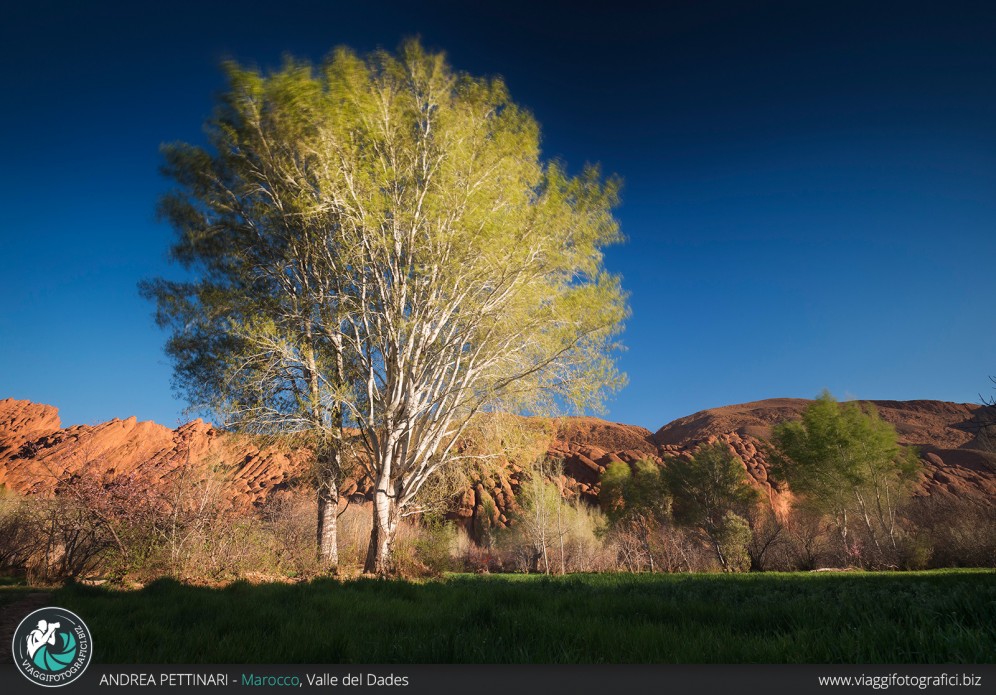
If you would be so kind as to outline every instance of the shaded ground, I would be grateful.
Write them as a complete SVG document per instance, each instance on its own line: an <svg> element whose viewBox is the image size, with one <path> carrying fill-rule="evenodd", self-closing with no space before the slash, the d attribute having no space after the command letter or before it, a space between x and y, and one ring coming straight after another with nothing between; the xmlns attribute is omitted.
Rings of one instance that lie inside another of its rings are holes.
<svg viewBox="0 0 996 695"><path fill-rule="evenodd" d="M162 579L137 592L70 585L54 594L52 601L79 614L93 631L96 660L106 663L695 663L801 662L820 663L990 663L996 656L996 574L991 571L946 571L922 573L853 573L722 575L579 575L555 578L532 576L455 576L422 584L364 579L342 582L323 580L298 585L236 583L224 588L191 587Z"/></svg>
<svg viewBox="0 0 996 695"><path fill-rule="evenodd" d="M21 583L0 576L0 663L6 664L10 663L11 655L10 649L14 631L23 618L35 610L51 604L51 593L26 586Z"/></svg>

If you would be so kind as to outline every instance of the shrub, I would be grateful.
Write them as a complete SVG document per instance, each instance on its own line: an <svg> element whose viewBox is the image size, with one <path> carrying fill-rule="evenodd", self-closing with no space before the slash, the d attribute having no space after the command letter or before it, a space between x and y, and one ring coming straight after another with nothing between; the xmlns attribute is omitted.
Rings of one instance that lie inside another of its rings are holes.
<svg viewBox="0 0 996 695"><path fill-rule="evenodd" d="M24 570L30 558L39 545L39 530L36 519L32 512L32 500L24 498L11 492L0 486L0 570Z"/></svg>
<svg viewBox="0 0 996 695"><path fill-rule="evenodd" d="M752 565L748 548L751 542L752 534L748 522L742 517L732 512L726 512L717 530L714 539L723 569L728 572L747 572Z"/></svg>
<svg viewBox="0 0 996 695"><path fill-rule="evenodd" d="M750 558L751 569L757 571L765 571L779 569L785 569L783 562L785 547L788 543L785 527L774 512L771 506L766 503L759 503L749 510L746 518L750 526L751 538L747 548Z"/></svg>
<svg viewBox="0 0 996 695"><path fill-rule="evenodd" d="M434 576L438 576L445 572L450 572L459 569L459 548L458 544L459 534L454 524L436 519L421 522L417 527L417 535L415 543L415 555L423 566L426 573Z"/></svg>
<svg viewBox="0 0 996 695"><path fill-rule="evenodd" d="M601 569L607 564L602 539L606 525L605 515L578 499L566 499L560 486L545 476L557 469L537 467L520 489L518 511L514 514L510 527L497 534L497 545L503 567L517 571L553 573L586 572Z"/></svg>
<svg viewBox="0 0 996 695"><path fill-rule="evenodd" d="M26 567L29 581L47 583L87 577L100 567L101 559L113 545L113 540L105 523L76 500L61 495L50 499L38 499L31 507L39 539L36 550L28 560Z"/></svg>
<svg viewBox="0 0 996 695"><path fill-rule="evenodd" d="M926 564L930 567L996 567L996 507L958 498L935 495L928 497L914 498L904 511L905 520L909 527L912 539L906 549L907 554L911 554L913 562L922 561L927 555Z"/></svg>

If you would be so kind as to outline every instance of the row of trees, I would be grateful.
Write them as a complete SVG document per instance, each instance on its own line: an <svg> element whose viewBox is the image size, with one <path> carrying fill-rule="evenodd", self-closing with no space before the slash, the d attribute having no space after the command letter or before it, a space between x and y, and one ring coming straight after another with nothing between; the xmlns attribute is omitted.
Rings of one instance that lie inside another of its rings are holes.
<svg viewBox="0 0 996 695"><path fill-rule="evenodd" d="M562 467L544 458L543 427L514 427L492 417L494 427L475 432L479 449L499 433L523 466L537 460L520 480L507 528L493 499L479 486L477 515L463 531L444 519L452 489L469 487L465 477L430 491L440 506L398 522L394 567L406 575L458 570L564 573L576 571L724 571L813 569L826 566L881 568L996 564L996 509L942 497L909 497L916 472L915 454L896 445L896 433L870 408L837 403L826 393L808 407L801 420L773 428L774 477L790 483L792 506L777 513L749 482L744 464L722 442L702 447L688 457L659 462L613 463L603 473L598 507L568 493ZM249 511L234 509L226 493L224 465L181 466L165 481L149 480L90 461L74 474L59 478L54 498L0 495L0 568L25 568L35 580L50 581L69 577L148 578L165 574L198 580L220 580L248 576L310 576L328 569L313 553L318 501L304 498L300 490L278 492L266 506ZM350 572L364 565L373 521L359 504L349 508L336 530L345 566Z"/></svg>
<svg viewBox="0 0 996 695"><path fill-rule="evenodd" d="M879 417L873 406L838 402L826 391L807 408L800 420L778 424L773 429L769 454L773 463L771 474L775 484L786 483L793 497L793 512L777 516L747 481L745 466L728 446L718 443L698 449L694 456L666 461L663 466L646 461L631 465L612 463L603 475L600 501L611 525L638 540L651 570L655 567L651 545L676 528L697 533L711 547L724 571L738 571L763 565L765 555L794 533L803 554L815 559L818 547L838 547L838 559L843 563L882 567L899 566L915 541L910 520L910 497L920 464L916 450L899 446L895 429ZM831 530L835 538L824 537Z"/></svg>
<svg viewBox="0 0 996 695"><path fill-rule="evenodd" d="M338 487L349 459L373 482L373 516L366 571L390 573L392 545L401 518L420 512L419 495L443 467L462 458L461 441L477 414L491 410L525 412L598 407L604 394L623 383L609 355L627 308L618 278L603 270L602 249L620 238L613 212L619 184L592 167L573 177L559 164L540 160L539 128L530 114L512 102L501 79L481 79L453 71L441 54L428 53L416 42L407 42L397 57L381 50L364 58L340 48L319 68L293 59L271 74L227 64L228 87L207 127L208 146L165 145L165 172L178 186L162 200L160 211L178 233L170 256L186 270L185 281L151 280L140 289L157 304L157 322L172 332L166 349L175 364L175 385L197 411L206 411L230 429L261 434L299 434L314 451L318 484L318 543L325 567L335 571Z"/></svg>
<svg viewBox="0 0 996 695"><path fill-rule="evenodd" d="M701 448L692 458L673 459L662 467L648 461L638 462L632 470L628 464L619 462L610 464L603 475L600 502L612 526L621 531L628 532L641 543L651 571L655 571L653 545L655 535L665 531L672 525L701 534L702 539L713 549L722 568L727 571L746 571L750 565L746 550L751 535L745 517L759 501L757 493L747 482L742 464L725 445L719 443Z"/></svg>

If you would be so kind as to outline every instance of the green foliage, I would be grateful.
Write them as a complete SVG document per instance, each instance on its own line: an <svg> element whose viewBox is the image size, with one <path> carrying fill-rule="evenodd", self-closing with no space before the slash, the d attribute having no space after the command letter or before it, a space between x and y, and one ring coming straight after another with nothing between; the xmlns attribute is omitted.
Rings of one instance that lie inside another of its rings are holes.
<svg viewBox="0 0 996 695"><path fill-rule="evenodd" d="M747 548L751 541L751 529L743 518L758 501L758 494L747 482L745 466L725 444L717 443L699 448L690 459L679 458L668 461L662 475L673 500L674 521L687 527L701 529L709 540L724 570L733 572L746 571L751 567Z"/></svg>
<svg viewBox="0 0 996 695"><path fill-rule="evenodd" d="M631 571L640 571L645 568L651 571L676 571L681 567L687 567L688 556L684 547L685 538L670 525L671 500L660 465L652 461L642 460L631 465L620 462L611 463L602 474L599 501L609 523L605 533L608 544L616 549L619 563Z"/></svg>
<svg viewBox="0 0 996 695"><path fill-rule="evenodd" d="M519 508L514 516L512 529L504 535L503 545L515 547L523 554L522 563L529 571L541 571L548 574L556 569L556 560L551 557L559 541L563 539L563 500L561 490L549 477L555 473L556 467L537 465L531 472L520 488L517 500Z"/></svg>
<svg viewBox="0 0 996 695"><path fill-rule="evenodd" d="M609 519L614 520L625 511L625 490L632 477L632 473L628 464L621 462L610 462L601 476L599 496L599 504Z"/></svg>
<svg viewBox="0 0 996 695"><path fill-rule="evenodd" d="M536 405L541 391L572 399L582 406L596 405L602 393L589 376L602 387L621 383L604 355L627 310L618 279L603 270L601 248L621 239L612 211L620 184L590 167L575 178L539 157L539 127L529 113L512 102L503 81L454 72L442 54L428 53L415 41L404 44L397 57L381 50L364 58L340 47L320 67L292 59L270 75L227 63L228 88L208 126L208 148L179 143L164 146L165 173L179 185L161 201L160 212L178 232L171 256L195 276L189 282L150 281L142 291L156 301L158 322L173 331L166 350L174 360L177 385L194 405L215 409L230 423L253 423L253 429L285 431L300 426L300 414L342 403L356 416L365 410L369 367L393 384L387 372L396 346L453 357L478 348L473 390L510 405ZM311 381L319 375L317 404ZM423 330L430 342L415 347Z"/></svg>
<svg viewBox="0 0 996 695"><path fill-rule="evenodd" d="M481 511L474 518L474 535L482 547L489 549L494 545L495 537L494 538L496 522L498 518L498 509L491 495L485 492L480 502Z"/></svg>
<svg viewBox="0 0 996 695"><path fill-rule="evenodd" d="M729 511L744 515L758 500L757 492L749 485L743 463L722 442L702 447L689 459L670 459L664 470L664 477L668 488L674 500L674 517L679 523L703 528L711 535L719 531Z"/></svg>
<svg viewBox="0 0 996 695"><path fill-rule="evenodd" d="M572 177L561 164L540 159L539 127L531 115L512 101L503 82L455 72L444 59L410 40L394 55L381 50L364 57L339 48L320 67L292 59L270 75L228 63L228 87L208 127L209 147L172 144L164 147L165 172L178 186L162 200L161 213L178 232L171 256L189 272L189 281L154 280L141 287L157 304L157 322L172 331L166 348L174 363L175 384L195 408L211 410L228 426L264 433L310 432L339 451L348 425L359 429L364 463L375 482L376 564L381 571L400 513L413 506L428 480L449 461L475 413L497 410L543 412L565 405L577 410L600 407L605 394L624 383L611 358L628 307L618 278L604 270L603 248L622 239L613 212L620 184L591 167Z"/></svg>
<svg viewBox="0 0 996 695"><path fill-rule="evenodd" d="M457 530L453 523L435 520L424 523L419 530L418 537L415 543L416 556L423 564L430 575L436 576L458 569L453 554L453 550L457 540Z"/></svg>
<svg viewBox="0 0 996 695"><path fill-rule="evenodd" d="M515 568L529 572L562 573L573 571L592 571L593 559L598 547L598 536L604 524L604 519L598 511L591 509L578 499L565 499L564 492L556 481L561 479L563 462L546 460L535 465L520 488L517 500L519 507L513 518L511 527L498 536L499 546L514 558Z"/></svg>
<svg viewBox="0 0 996 695"><path fill-rule="evenodd" d="M721 557L724 570L730 572L748 572L751 567L751 560L748 547L752 539L752 531L746 519L732 512L727 511L715 533L717 549Z"/></svg>
<svg viewBox="0 0 996 695"><path fill-rule="evenodd" d="M854 402L839 403L826 391L804 410L801 420L775 425L772 438L776 449L772 471L774 476L788 482L794 492L802 497L805 504L821 513L830 515L846 548L856 553L861 547L850 532L855 520L859 519L876 555L875 562L896 561L885 557L887 553L895 554L899 548L898 508L908 497L920 465L915 449L901 447L894 427L879 416L873 405Z"/></svg>
<svg viewBox="0 0 996 695"><path fill-rule="evenodd" d="M880 418L872 404L862 405L856 402L838 403L827 391L804 410L802 420L777 424L773 431L773 440L781 456L776 458L775 474L789 482L795 492L808 496L832 509L843 505L854 489L861 488L885 477L896 481L914 478L916 471L916 459L905 454L898 444L895 427Z"/></svg>
<svg viewBox="0 0 996 695"><path fill-rule="evenodd" d="M613 462L608 465L602 475L599 496L599 502L610 523L614 524L626 519L631 519L638 516L645 517L659 523L666 521L670 517L671 501L661 467L652 461L642 460L635 463L633 467L623 462Z"/></svg>

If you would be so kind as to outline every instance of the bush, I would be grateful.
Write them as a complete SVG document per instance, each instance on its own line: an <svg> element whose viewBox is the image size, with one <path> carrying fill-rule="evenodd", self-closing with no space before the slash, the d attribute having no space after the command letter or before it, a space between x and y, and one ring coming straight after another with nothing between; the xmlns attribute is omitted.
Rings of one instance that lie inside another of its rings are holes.
<svg viewBox="0 0 996 695"><path fill-rule="evenodd" d="M751 538L747 548L750 558L750 570L759 571L783 570L787 568L784 562L785 549L789 542L785 526L775 513L769 504L761 502L748 511L746 518L750 526Z"/></svg>
<svg viewBox="0 0 996 695"><path fill-rule="evenodd" d="M510 527L497 534L497 546L505 568L523 572L565 573L594 571L601 568L602 543L599 538L606 524L605 515L578 499L566 500L560 486L546 476L556 475L557 468L537 467L519 490L519 509L514 515Z"/></svg>
<svg viewBox="0 0 996 695"><path fill-rule="evenodd" d="M452 523L434 520L424 522L417 527L417 536L414 544L416 556L428 574L435 576L460 569L459 562L458 531Z"/></svg>
<svg viewBox="0 0 996 695"><path fill-rule="evenodd" d="M907 562L925 562L928 567L996 567L996 506L984 505L968 500L936 495L928 497L914 498L904 511L905 521L910 528L911 539L906 547Z"/></svg>
<svg viewBox="0 0 996 695"><path fill-rule="evenodd" d="M274 556L271 562L281 575L293 578L318 576L322 570L316 547L317 521L317 498L314 490L306 488L298 488L278 494L261 511L265 532L271 539Z"/></svg>
<svg viewBox="0 0 996 695"><path fill-rule="evenodd" d="M15 494L0 485L0 570L24 570L30 557L34 554L39 544L40 530L37 526L37 520L32 513L32 501Z"/></svg>
<svg viewBox="0 0 996 695"><path fill-rule="evenodd" d="M751 565L751 559L748 549L752 539L751 529L747 521L742 517L732 512L727 512L719 526L715 535L715 542L724 571L737 573L749 571Z"/></svg>
<svg viewBox="0 0 996 695"><path fill-rule="evenodd" d="M107 524L76 500L60 496L49 499L36 500L32 506L35 527L38 531L39 541L26 566L29 582L50 583L90 576L101 567L101 560L108 555L113 543Z"/></svg>

